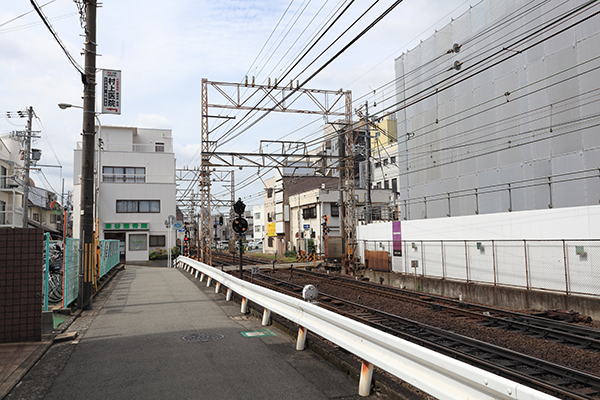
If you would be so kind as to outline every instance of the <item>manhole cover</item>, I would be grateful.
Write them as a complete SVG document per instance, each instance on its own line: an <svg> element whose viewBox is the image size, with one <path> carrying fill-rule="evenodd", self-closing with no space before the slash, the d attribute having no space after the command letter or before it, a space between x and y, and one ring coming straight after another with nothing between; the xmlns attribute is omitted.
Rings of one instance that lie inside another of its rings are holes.
<svg viewBox="0 0 600 400"><path fill-rule="evenodd" d="M215 341L220 340L224 338L224 335L216 333L197 333L188 335L182 337L183 340L187 341L204 342Z"/></svg>

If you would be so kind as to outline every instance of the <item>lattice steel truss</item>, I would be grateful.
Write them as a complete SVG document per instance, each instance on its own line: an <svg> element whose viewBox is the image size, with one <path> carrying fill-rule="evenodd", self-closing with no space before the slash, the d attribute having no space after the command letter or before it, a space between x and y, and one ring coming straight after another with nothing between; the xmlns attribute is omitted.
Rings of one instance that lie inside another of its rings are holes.
<svg viewBox="0 0 600 400"><path fill-rule="evenodd" d="M209 266L212 262L212 244L210 195L211 183L211 167L220 166L234 167L241 159L246 162L246 166L269 167L280 158L284 158L283 166L290 158L290 154L282 154L216 153L217 144L209 140L209 109L215 108L272 112L273 111L338 116L344 116L347 127L351 127L352 113L352 99L350 91L339 90L335 91L314 89L294 88L293 84L282 86L277 84L259 85L245 81L245 84L208 81L205 77L202 81L201 96L201 152L200 196L201 200L200 223L201 260ZM354 264L357 243L356 234L354 183L354 146L356 139L352 130L348 128L344 133L345 141L346 160L344 186L346 195L344 199L345 209L344 221L345 225L344 231L347 260ZM224 104L208 103L208 87L215 89L222 96ZM310 110L305 107L291 108L294 104L309 101L315 108ZM306 154L302 155L310 163L311 158L333 158L329 156L314 156ZM344 112L334 111L343 107ZM293 162L299 161L296 154ZM234 196L234 189L232 184L232 196ZM255 155L258 160L251 160ZM214 157L216 162L210 160ZM231 160L226 159L231 155Z"/></svg>

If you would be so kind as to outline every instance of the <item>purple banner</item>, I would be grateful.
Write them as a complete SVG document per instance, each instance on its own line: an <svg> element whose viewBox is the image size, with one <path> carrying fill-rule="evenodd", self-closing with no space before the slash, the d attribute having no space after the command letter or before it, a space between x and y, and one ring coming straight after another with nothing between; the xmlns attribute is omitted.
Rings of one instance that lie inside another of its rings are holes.
<svg viewBox="0 0 600 400"><path fill-rule="evenodd" d="M402 256L402 252L401 231L401 221L392 221L392 228L393 250L393 256Z"/></svg>

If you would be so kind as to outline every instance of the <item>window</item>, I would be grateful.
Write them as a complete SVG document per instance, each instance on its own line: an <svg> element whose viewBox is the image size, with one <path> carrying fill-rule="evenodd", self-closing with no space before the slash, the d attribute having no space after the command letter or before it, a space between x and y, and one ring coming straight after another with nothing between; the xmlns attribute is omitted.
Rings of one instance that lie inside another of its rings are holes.
<svg viewBox="0 0 600 400"><path fill-rule="evenodd" d="M387 158L383 160L383 165L386 166L388 165L388 159Z"/></svg>
<svg viewBox="0 0 600 400"><path fill-rule="evenodd" d="M316 206L314 206L312 207L303 209L302 211L303 213L303 218L306 219L311 219L316 218Z"/></svg>
<svg viewBox="0 0 600 400"><path fill-rule="evenodd" d="M156 142L155 145L155 152L164 152L165 150L164 142Z"/></svg>
<svg viewBox="0 0 600 400"><path fill-rule="evenodd" d="M116 207L116 213L160 213L160 200L117 200Z"/></svg>
<svg viewBox="0 0 600 400"><path fill-rule="evenodd" d="M339 206L336 204L331 204L331 216L334 217L339 217Z"/></svg>
<svg viewBox="0 0 600 400"><path fill-rule="evenodd" d="M381 163L379 162L375 162L374 166L376 167L374 168L379 168L381 167Z"/></svg>
<svg viewBox="0 0 600 400"><path fill-rule="evenodd" d="M385 189L389 189L389 182L390 181L386 180L384 182L384 187Z"/></svg>
<svg viewBox="0 0 600 400"><path fill-rule="evenodd" d="M273 196L273 188L268 188L267 191L267 198L272 198Z"/></svg>
<svg viewBox="0 0 600 400"><path fill-rule="evenodd" d="M254 215L254 219L256 220L260 220L261 218L261 213L255 213Z"/></svg>
<svg viewBox="0 0 600 400"><path fill-rule="evenodd" d="M274 243L274 241L273 237L269 237L268 240L268 247L272 248Z"/></svg>
<svg viewBox="0 0 600 400"><path fill-rule="evenodd" d="M50 215L50 223L60 223L62 219L61 217L62 217L61 215L51 214Z"/></svg>
<svg viewBox="0 0 600 400"><path fill-rule="evenodd" d="M147 250L147 235L145 234L133 234L129 235L129 250L132 251L138 251Z"/></svg>
<svg viewBox="0 0 600 400"><path fill-rule="evenodd" d="M32 219L38 222L40 222L40 217L39 213L33 213Z"/></svg>
<svg viewBox="0 0 600 400"><path fill-rule="evenodd" d="M6 209L6 202L0 200L0 225L2 225L6 224L6 219L5 215Z"/></svg>
<svg viewBox="0 0 600 400"><path fill-rule="evenodd" d="M103 166L103 182L135 183L141 183L145 182L145 167L115 167Z"/></svg>
<svg viewBox="0 0 600 400"><path fill-rule="evenodd" d="M0 188L7 188L7 171L6 167L2 166L0 166Z"/></svg>
<svg viewBox="0 0 600 400"><path fill-rule="evenodd" d="M396 162L396 156L392 156L391 158L390 156L390 162L391 164L395 164Z"/></svg>
<svg viewBox="0 0 600 400"><path fill-rule="evenodd" d="M397 183L397 179L395 178L393 179L392 180L392 190L394 194L396 194L398 190Z"/></svg>
<svg viewBox="0 0 600 400"><path fill-rule="evenodd" d="M254 228L256 229L254 229L256 233L260 233L261 231L261 227L260 225L256 225Z"/></svg>
<svg viewBox="0 0 600 400"><path fill-rule="evenodd" d="M150 247L161 247L165 246L165 236L163 235L151 235L149 240L150 242Z"/></svg>
<svg viewBox="0 0 600 400"><path fill-rule="evenodd" d="M381 182L377 182L376 187L376 189L381 189Z"/></svg>

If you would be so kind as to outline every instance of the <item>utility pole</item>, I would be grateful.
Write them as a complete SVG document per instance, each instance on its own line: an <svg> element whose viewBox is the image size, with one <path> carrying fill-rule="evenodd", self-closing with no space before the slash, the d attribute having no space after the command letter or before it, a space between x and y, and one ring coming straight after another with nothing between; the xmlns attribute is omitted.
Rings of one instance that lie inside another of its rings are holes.
<svg viewBox="0 0 600 400"><path fill-rule="evenodd" d="M28 197L30 185L30 171L31 149L32 129L32 125L33 109L31 106L27 109L28 115L27 127L25 135L24 147L25 147L23 156L24 156L25 177L24 182L23 207L23 228L28 228Z"/></svg>
<svg viewBox="0 0 600 400"><path fill-rule="evenodd" d="M85 32L86 36L85 47L85 72L82 76L84 90L82 148L81 195L80 199L81 211L80 236L80 271L78 304L81 309L91 309L94 253L94 169L95 125L95 89L96 59L96 17L97 5L96 0L85 0L86 20Z"/></svg>

